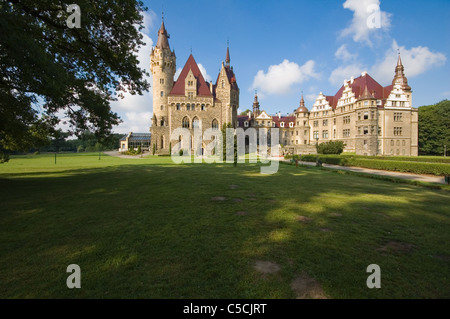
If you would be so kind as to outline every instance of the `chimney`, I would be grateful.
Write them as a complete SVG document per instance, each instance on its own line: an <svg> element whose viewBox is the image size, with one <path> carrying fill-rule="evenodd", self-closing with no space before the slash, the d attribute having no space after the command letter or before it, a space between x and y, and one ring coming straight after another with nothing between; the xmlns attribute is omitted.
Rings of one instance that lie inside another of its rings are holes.
<svg viewBox="0 0 450 319"><path fill-rule="evenodd" d="M281 117L281 112L279 110L278 115L279 120Z"/></svg>
<svg viewBox="0 0 450 319"><path fill-rule="evenodd" d="M251 112L249 110L248 114L248 118L251 119Z"/></svg>
<svg viewBox="0 0 450 319"><path fill-rule="evenodd" d="M211 94L213 94L213 86L212 82L209 83L210 89Z"/></svg>

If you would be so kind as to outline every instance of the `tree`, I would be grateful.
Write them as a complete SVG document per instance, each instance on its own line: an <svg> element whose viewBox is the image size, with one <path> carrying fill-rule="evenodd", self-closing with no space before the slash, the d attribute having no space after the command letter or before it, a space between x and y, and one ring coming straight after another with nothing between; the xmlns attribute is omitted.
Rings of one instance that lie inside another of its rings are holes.
<svg viewBox="0 0 450 319"><path fill-rule="evenodd" d="M443 155L444 151L444 145L446 145L448 150L450 147L450 100L444 100L434 105L422 106L418 108L419 134L419 153L423 155L427 154L432 155Z"/></svg>
<svg viewBox="0 0 450 319"><path fill-rule="evenodd" d="M113 126L120 122L118 115L110 110L110 102L122 96L124 92L141 94L149 88L149 84L144 77L147 73L138 67L137 53L140 46L144 45L140 31L143 27L143 2L135 0L101 0L97 1L81 0L77 1L81 12L81 21L80 28L70 28L66 21L71 13L67 13L67 7L74 1L32 0L2 1L0 8L0 122L0 150L26 150L30 147L48 139L59 120L57 114L65 114L71 128L70 132L78 135L87 129L91 129L100 140L109 135Z"/></svg>
<svg viewBox="0 0 450 319"><path fill-rule="evenodd" d="M246 110L240 113L240 115L245 116L243 115L248 115L249 112L252 112L248 109L246 109Z"/></svg>

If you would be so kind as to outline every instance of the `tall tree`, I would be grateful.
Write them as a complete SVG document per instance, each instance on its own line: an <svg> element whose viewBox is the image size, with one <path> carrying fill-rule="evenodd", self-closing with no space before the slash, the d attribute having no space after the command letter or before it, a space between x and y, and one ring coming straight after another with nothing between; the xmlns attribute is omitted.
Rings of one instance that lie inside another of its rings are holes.
<svg viewBox="0 0 450 319"><path fill-rule="evenodd" d="M445 100L433 105L419 107L418 111L419 125L419 154L440 155L444 155L444 146L447 145L447 151L450 147L450 100Z"/></svg>
<svg viewBox="0 0 450 319"><path fill-rule="evenodd" d="M138 67L137 53L140 46L144 45L140 31L144 27L142 12L146 10L141 1L131 0L76 0L80 10L80 27L73 27L69 18L74 11L67 12L68 6L75 1L33 0L0 1L0 150L24 150L49 136L58 122L57 114L65 114L71 127L70 133L78 134L90 128L100 139L110 134L113 125L120 123L118 115L111 110L109 102L123 96L123 92L141 94L149 88L149 84L144 77L148 73Z"/></svg>

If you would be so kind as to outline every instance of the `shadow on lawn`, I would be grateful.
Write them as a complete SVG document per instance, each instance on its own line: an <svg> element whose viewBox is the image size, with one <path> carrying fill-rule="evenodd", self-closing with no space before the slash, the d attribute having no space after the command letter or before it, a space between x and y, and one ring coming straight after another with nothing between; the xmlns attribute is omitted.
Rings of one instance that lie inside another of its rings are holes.
<svg viewBox="0 0 450 319"><path fill-rule="evenodd" d="M313 168L305 168L282 165L275 175L259 175L259 165L211 165L207 164L171 165L142 164L71 170L56 173L56 177L28 173L9 174L9 179L0 179L4 208L0 214L1 228L1 250L0 277L3 287L2 297L29 296L33 297L156 298L289 298L296 297L289 284L300 274L305 272L321 283L327 295L333 298L376 298L441 297L448 296L448 286L442 285L441 278L449 275L448 261L432 257L450 255L447 247L449 216L445 209L448 195L440 192L353 176L343 176ZM82 290L69 290L65 285L65 267L73 262L79 264L83 273ZM366 267L373 262L381 265L383 277L383 289L368 289ZM270 261L280 266L280 272L263 276L252 267L257 260ZM397 250L391 242L412 244L410 251ZM220 196L224 200L212 200Z"/></svg>

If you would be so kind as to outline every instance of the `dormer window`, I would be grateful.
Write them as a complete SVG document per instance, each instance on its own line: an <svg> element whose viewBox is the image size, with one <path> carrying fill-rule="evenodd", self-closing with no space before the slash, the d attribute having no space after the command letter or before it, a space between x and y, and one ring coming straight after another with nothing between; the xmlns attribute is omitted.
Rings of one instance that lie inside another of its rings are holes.
<svg viewBox="0 0 450 319"><path fill-rule="evenodd" d="M284 122L280 122L280 127L284 127Z"/></svg>
<svg viewBox="0 0 450 319"><path fill-rule="evenodd" d="M248 127L249 125L248 121L245 121L244 123L244 127Z"/></svg>
<svg viewBox="0 0 450 319"><path fill-rule="evenodd" d="M294 123L292 122L290 122L289 124L289 128L290 126L292 128Z"/></svg>

